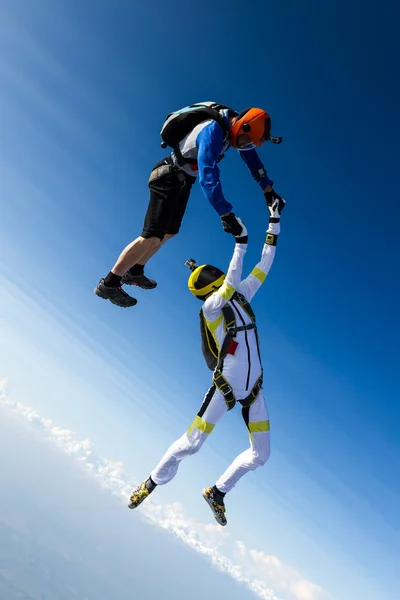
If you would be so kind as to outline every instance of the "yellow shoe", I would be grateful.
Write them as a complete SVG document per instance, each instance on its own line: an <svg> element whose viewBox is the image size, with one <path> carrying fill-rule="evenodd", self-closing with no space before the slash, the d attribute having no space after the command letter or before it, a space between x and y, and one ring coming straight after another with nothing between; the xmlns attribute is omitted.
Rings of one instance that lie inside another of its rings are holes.
<svg viewBox="0 0 400 600"><path fill-rule="evenodd" d="M146 486L146 480L132 491L130 497L128 505L129 509L133 509L140 505L149 495L150 493Z"/></svg>
<svg viewBox="0 0 400 600"><path fill-rule="evenodd" d="M206 501L210 507L212 511L217 522L222 526L227 526L227 520L225 516L226 509L224 503L223 497L216 494L213 488L209 487L204 489L202 493L203 497Z"/></svg>

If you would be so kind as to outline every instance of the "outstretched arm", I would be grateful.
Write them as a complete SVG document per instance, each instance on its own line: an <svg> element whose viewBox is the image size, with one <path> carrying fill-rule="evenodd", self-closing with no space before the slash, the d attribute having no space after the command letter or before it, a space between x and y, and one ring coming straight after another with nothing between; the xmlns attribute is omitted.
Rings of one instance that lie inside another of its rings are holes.
<svg viewBox="0 0 400 600"><path fill-rule="evenodd" d="M240 284L243 267L243 259L247 249L247 230L239 218L238 220L243 228L240 236L235 238L236 241L234 250L223 285L206 300L203 305L203 312L206 319L213 322L218 316L222 308L231 298Z"/></svg>
<svg viewBox="0 0 400 600"><path fill-rule="evenodd" d="M204 127L197 136L196 144L198 149L198 156L199 182L204 194L217 213L221 216L232 211L232 206L224 197L220 180L220 173L217 162L223 150L224 140L224 134L221 127L214 121Z"/></svg>
<svg viewBox="0 0 400 600"><path fill-rule="evenodd" d="M261 188L263 191L269 186L273 186L274 182L269 179L265 168L256 150L254 149L239 151L240 156L247 166L252 176Z"/></svg>
<svg viewBox="0 0 400 600"><path fill-rule="evenodd" d="M271 205L276 198L282 199L275 191L273 188L274 182L269 179L266 171L261 160L258 155L256 149L238 151L242 159L246 164L252 175L262 190L263 190L267 205Z"/></svg>
<svg viewBox="0 0 400 600"><path fill-rule="evenodd" d="M262 251L261 258L259 262L254 268L248 277L241 282L237 289L237 291L243 294L249 302L266 279L275 257L277 239L280 232L280 214L286 204L283 199L277 199L270 208L270 217L269 224L265 241Z"/></svg>
<svg viewBox="0 0 400 600"><path fill-rule="evenodd" d="M204 127L197 136L196 143L198 150L198 157L199 181L204 194L214 208L221 217L224 230L236 236L240 234L241 228L240 221L232 211L232 205L225 198L223 194L218 165L218 160L223 151L225 140L224 134L221 127L214 121Z"/></svg>
<svg viewBox="0 0 400 600"><path fill-rule="evenodd" d="M280 223L269 225L265 242L262 250L261 259L257 265L253 269L248 277L241 282L237 289L237 291L243 294L249 302L264 282L275 258L276 246L276 240L280 230Z"/></svg>

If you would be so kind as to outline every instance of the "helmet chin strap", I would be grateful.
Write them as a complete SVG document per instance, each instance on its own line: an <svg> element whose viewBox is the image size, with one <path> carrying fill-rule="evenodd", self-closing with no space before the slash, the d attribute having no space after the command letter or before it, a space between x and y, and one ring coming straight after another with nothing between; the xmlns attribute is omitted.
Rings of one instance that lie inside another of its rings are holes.
<svg viewBox="0 0 400 600"><path fill-rule="evenodd" d="M279 137L274 136L270 136L269 139L272 143L277 144L281 144L283 140L283 137L279 136Z"/></svg>

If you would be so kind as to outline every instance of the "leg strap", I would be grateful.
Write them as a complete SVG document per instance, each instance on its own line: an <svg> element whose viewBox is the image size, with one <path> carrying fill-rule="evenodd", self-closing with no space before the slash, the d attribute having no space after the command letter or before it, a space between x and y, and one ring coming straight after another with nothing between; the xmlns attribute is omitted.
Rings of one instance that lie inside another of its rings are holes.
<svg viewBox="0 0 400 600"><path fill-rule="evenodd" d="M218 369L214 371L213 381L218 390L222 393L227 405L228 411L232 409L235 405L236 401L232 388L223 375Z"/></svg>
<svg viewBox="0 0 400 600"><path fill-rule="evenodd" d="M263 374L260 375L260 376L253 387L250 393L246 398L239 400L239 402L242 406L244 408L250 407L255 401L262 387L263 379Z"/></svg>
<svg viewBox="0 0 400 600"><path fill-rule="evenodd" d="M230 410L235 406L236 400L232 388L221 372L217 370L214 373L213 382L217 388L222 393L227 404L228 410ZM238 401L242 406L244 408L250 407L255 401L262 387L263 379L263 373L257 380L250 393L247 397Z"/></svg>
<svg viewBox="0 0 400 600"><path fill-rule="evenodd" d="M176 176L182 187L186 184L186 178L184 172L180 171L177 167L171 164L165 164L155 168L151 173L149 178L148 183L150 183L159 179L172 173Z"/></svg>

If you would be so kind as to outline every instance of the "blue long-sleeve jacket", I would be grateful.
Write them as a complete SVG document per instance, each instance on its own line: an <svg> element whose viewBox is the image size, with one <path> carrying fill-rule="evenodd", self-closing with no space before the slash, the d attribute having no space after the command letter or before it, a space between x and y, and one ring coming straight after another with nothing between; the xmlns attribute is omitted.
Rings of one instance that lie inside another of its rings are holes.
<svg viewBox="0 0 400 600"><path fill-rule="evenodd" d="M198 150L197 160L199 175L199 182L206 197L220 216L232 210L232 206L224 197L220 180L220 171L217 163L219 158L230 146L225 140L224 132L217 122L213 121L202 128L198 134L196 140L196 146ZM238 151L241 157L247 166L255 180L262 189L274 183L268 177L261 160L255 149L244 151Z"/></svg>

